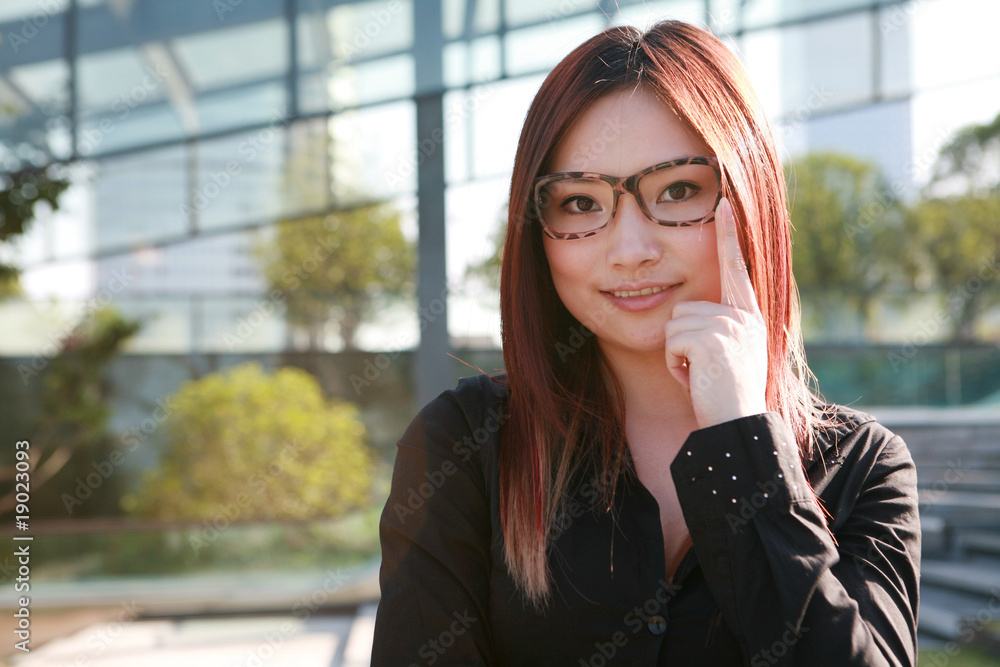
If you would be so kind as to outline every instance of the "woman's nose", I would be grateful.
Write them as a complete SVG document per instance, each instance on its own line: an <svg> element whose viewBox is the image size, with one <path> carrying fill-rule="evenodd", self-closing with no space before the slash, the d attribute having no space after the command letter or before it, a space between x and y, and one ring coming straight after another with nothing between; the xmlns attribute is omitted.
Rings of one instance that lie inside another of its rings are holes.
<svg viewBox="0 0 1000 667"><path fill-rule="evenodd" d="M607 232L608 258L610 265L628 269L634 269L658 260L662 252L659 241L659 227L644 214L635 196L629 193L624 193L619 196L616 210Z"/></svg>

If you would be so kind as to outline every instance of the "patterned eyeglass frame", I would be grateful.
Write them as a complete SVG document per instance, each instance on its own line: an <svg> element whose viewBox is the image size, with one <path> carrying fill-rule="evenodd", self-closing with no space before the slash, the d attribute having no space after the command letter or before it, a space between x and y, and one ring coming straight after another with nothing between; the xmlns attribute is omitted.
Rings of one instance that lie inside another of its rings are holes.
<svg viewBox="0 0 1000 667"><path fill-rule="evenodd" d="M590 172L564 172L544 175L535 179L532 195L532 205L546 235L557 240L567 240L591 237L599 233L606 228L614 218L619 198L625 192L633 195L647 219L661 226L670 227L684 227L705 224L713 221L715 212L722 198L722 179L718 159L712 156L683 158L656 164L630 176L624 177L616 177ZM638 192L638 182L645 175L655 170L687 164L700 164L712 167L719 183L719 189L715 202L703 218L695 220L665 222L653 218ZM606 222L599 227L584 232L562 233L551 229L546 223L542 214L540 202L540 188L552 182L581 178L590 178L605 181L613 187L615 196L611 212Z"/></svg>

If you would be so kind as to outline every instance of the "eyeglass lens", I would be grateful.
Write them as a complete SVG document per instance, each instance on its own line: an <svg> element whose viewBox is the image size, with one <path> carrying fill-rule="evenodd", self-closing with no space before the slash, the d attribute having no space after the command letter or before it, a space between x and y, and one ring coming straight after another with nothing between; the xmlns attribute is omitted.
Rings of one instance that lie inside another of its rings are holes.
<svg viewBox="0 0 1000 667"><path fill-rule="evenodd" d="M717 172L712 166L700 164L684 164L652 171L641 177L637 187L641 202L648 215L658 222L669 223L698 222L707 217L718 198L719 184ZM615 192L612 184L598 178L573 178L557 176L543 184L538 191L540 213L546 225L556 233L577 234L600 228L609 221L614 208Z"/></svg>

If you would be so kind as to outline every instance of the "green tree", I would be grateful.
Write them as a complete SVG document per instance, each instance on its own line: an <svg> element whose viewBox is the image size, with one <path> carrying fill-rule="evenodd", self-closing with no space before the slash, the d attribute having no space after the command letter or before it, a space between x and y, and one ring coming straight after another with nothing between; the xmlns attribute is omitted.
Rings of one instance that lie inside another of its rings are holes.
<svg viewBox="0 0 1000 667"><path fill-rule="evenodd" d="M43 202L53 210L58 210L58 198L70 185L69 181L57 174L55 169L30 166L0 174L0 244L7 244L27 231L35 217L37 205ZM20 270L14 265L0 260L0 298L20 295L19 278Z"/></svg>
<svg viewBox="0 0 1000 667"><path fill-rule="evenodd" d="M793 271L806 304L824 325L825 315L842 303L853 306L862 325L866 330L871 323L873 303L886 286L907 264L905 246L900 244L901 206L876 166L847 155L828 152L807 154L786 168L793 233Z"/></svg>
<svg viewBox="0 0 1000 667"><path fill-rule="evenodd" d="M50 359L39 358L19 364L17 370L19 382L26 386L36 381L41 383L37 414L31 418L31 488L34 502L32 515L74 513L75 506L83 502L73 494L74 472L81 471L84 476L92 472L91 463L113 448L113 441L106 428L110 413L108 402L114 389L107 377L108 366L123 346L140 328L140 322L125 319L114 309L102 308L87 315L61 342L57 354ZM10 511L15 505L14 462L5 456L5 464L0 470L0 476L7 491L0 499L0 512ZM88 502L90 507L106 509L107 503ZM60 499L65 495L74 500L63 510L57 509L67 504ZM59 489L49 493L49 483ZM37 494L43 486L47 489L46 494ZM55 499L49 504L42 498Z"/></svg>
<svg viewBox="0 0 1000 667"><path fill-rule="evenodd" d="M981 316L1000 302L1000 265L997 260L1000 249L1000 196L967 194L950 197L923 199L907 212L907 221L938 291L943 295L953 323L951 339L956 342L968 342L976 339L976 325Z"/></svg>
<svg viewBox="0 0 1000 667"><path fill-rule="evenodd" d="M991 122L980 125L971 125L959 130L953 138L941 148L933 170L933 175L927 189L927 196L966 194L983 197L996 195L1000 196L1000 113Z"/></svg>
<svg viewBox="0 0 1000 667"><path fill-rule="evenodd" d="M502 262L502 253L505 242L509 203L507 201L502 209L495 228L490 237L490 244L492 248L492 253L478 262L467 265L465 272L465 279L479 280L495 290L499 290L500 277Z"/></svg>
<svg viewBox="0 0 1000 667"><path fill-rule="evenodd" d="M308 331L310 350L321 350L326 325L332 318L336 319L340 335L346 349L355 349L355 336L359 325L369 318L378 299L403 295L411 292L416 250L402 235L399 212L386 203L376 203L319 216L314 216L279 222L273 243L257 246L255 253L263 266L270 289L281 292L289 324Z"/></svg>
<svg viewBox="0 0 1000 667"><path fill-rule="evenodd" d="M911 234L917 239L925 270L944 299L952 317L951 340L966 342L976 339L977 323L985 313L1000 302L1000 285L997 253L1000 249L1000 113L991 122L964 127L941 149L934 166L932 179L925 188L921 200L908 211L906 222Z"/></svg>
<svg viewBox="0 0 1000 667"><path fill-rule="evenodd" d="M303 370L285 367L269 376L253 361L185 384L169 401L172 411L167 428L168 444L161 464L147 476L138 492L126 499L127 510L140 515L168 519L212 519L227 507L231 519L333 517L367 504L373 476L373 466L364 427L353 404L326 400L316 380Z"/></svg>

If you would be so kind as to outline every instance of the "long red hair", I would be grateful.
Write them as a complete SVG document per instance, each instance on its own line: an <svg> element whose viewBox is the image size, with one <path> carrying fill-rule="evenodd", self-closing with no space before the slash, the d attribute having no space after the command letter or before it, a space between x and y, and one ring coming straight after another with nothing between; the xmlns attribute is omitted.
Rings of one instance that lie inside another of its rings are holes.
<svg viewBox="0 0 1000 667"><path fill-rule="evenodd" d="M663 21L644 33L633 27L612 27L584 42L555 67L542 84L527 113L514 162L500 286L503 352L509 390L509 417L500 435L499 461L501 516L507 566L528 601L541 608L549 597L548 543L550 531L571 478L580 470L592 470L603 479L615 480L625 461L624 404L618 383L593 337L563 306L554 287L542 243L542 233L529 208L533 180L543 173L555 147L579 116L598 98L621 89L643 86L669 107L705 141L724 167L723 190L732 205L750 277L768 330L767 408L780 413L796 436L803 456L810 454L812 428L821 420L802 355L797 294L791 270L791 242L783 173L770 126L741 64L719 39L705 31L678 21ZM602 485L605 503L612 502L614 485Z"/></svg>

